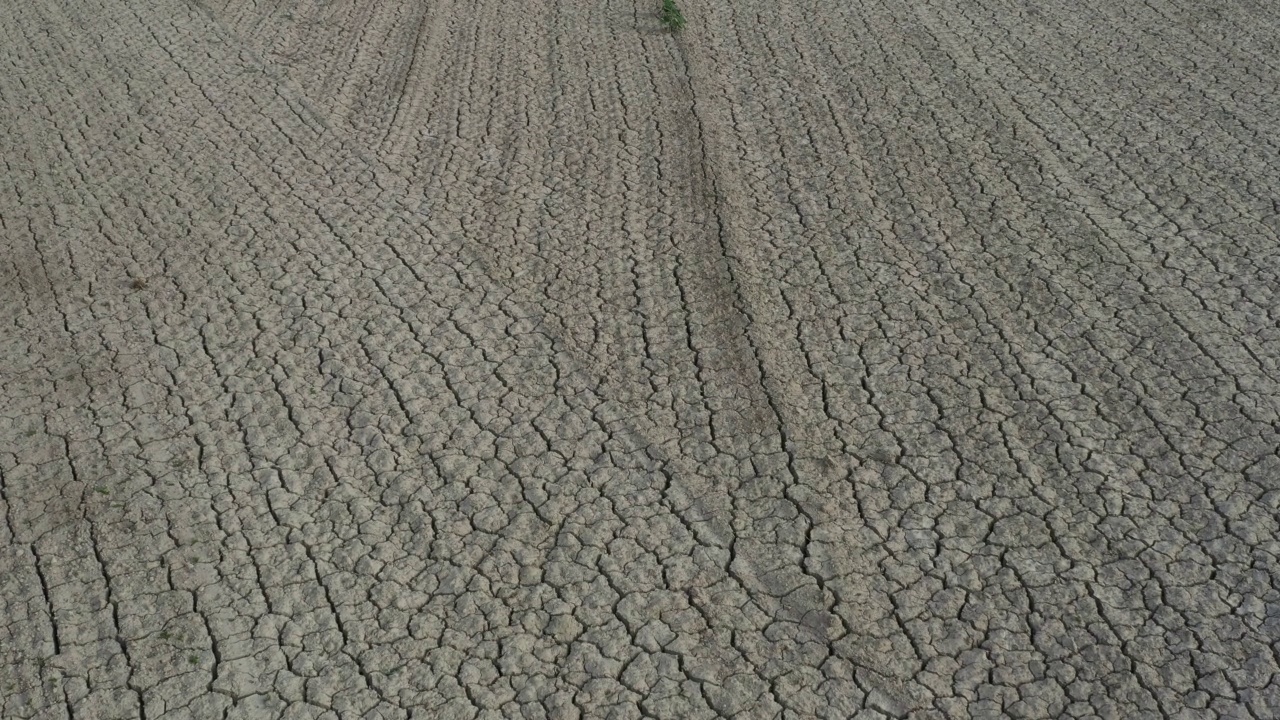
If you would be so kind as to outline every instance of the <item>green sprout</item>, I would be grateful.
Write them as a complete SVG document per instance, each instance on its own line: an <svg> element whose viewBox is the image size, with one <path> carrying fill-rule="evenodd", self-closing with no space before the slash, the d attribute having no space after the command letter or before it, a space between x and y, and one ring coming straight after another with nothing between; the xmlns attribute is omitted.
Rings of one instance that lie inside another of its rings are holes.
<svg viewBox="0 0 1280 720"><path fill-rule="evenodd" d="M686 22L674 0L663 0L662 15L662 21L670 31L677 31L684 27Z"/></svg>

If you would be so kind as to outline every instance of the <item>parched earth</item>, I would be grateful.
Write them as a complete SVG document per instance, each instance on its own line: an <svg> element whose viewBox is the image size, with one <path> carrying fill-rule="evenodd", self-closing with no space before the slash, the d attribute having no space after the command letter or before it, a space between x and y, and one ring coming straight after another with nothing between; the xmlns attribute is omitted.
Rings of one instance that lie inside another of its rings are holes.
<svg viewBox="0 0 1280 720"><path fill-rule="evenodd" d="M2 718L1280 718L1280 4L1263 0L679 0L689 24L679 35L662 29L656 0L93 0L0 2L0 704Z"/></svg>

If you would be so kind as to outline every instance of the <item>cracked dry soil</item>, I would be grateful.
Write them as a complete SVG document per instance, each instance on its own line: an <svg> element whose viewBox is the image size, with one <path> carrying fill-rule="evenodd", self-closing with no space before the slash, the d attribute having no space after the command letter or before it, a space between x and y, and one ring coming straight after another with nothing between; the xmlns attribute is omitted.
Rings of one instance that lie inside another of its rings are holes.
<svg viewBox="0 0 1280 720"><path fill-rule="evenodd" d="M680 0L690 25L679 35L662 32L656 4L631 0L422 0L263 2L248 0L29 0L0 3L0 713L2 718L1280 718L1280 4L1247 0L864 0Z"/></svg>

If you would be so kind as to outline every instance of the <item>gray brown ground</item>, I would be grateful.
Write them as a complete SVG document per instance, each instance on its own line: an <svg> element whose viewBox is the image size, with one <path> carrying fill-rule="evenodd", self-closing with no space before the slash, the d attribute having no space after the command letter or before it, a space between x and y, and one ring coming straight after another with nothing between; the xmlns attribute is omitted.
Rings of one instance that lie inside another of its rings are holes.
<svg viewBox="0 0 1280 720"><path fill-rule="evenodd" d="M1280 7L1261 1L680 0L690 26L677 38L661 31L654 2L475 1L34 0L0 3L0 715L5 718L1280 717Z"/></svg>

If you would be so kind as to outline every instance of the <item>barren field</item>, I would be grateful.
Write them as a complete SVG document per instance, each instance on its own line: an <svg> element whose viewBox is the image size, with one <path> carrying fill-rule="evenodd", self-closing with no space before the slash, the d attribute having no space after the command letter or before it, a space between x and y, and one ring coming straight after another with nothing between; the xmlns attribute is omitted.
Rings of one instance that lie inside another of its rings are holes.
<svg viewBox="0 0 1280 720"><path fill-rule="evenodd" d="M677 0L689 24L677 34L662 28L659 0L9 0L0 4L0 718L114 719L795 718L1280 718L1280 3L1257 0Z"/></svg>

